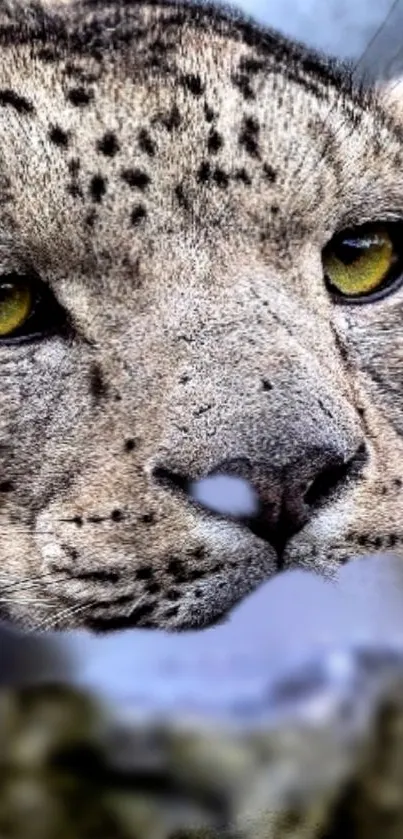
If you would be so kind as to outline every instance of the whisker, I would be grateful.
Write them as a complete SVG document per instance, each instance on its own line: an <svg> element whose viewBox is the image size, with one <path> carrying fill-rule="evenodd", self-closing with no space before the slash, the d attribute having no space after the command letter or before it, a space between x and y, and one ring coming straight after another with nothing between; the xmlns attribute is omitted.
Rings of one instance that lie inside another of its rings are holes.
<svg viewBox="0 0 403 839"><path fill-rule="evenodd" d="M35 628L35 632L39 632L50 627L56 623L60 618L67 617L74 615L87 610L88 612L95 604L93 600L84 604L80 604L69 607L63 610L59 611L52 617L42 620Z"/></svg>
<svg viewBox="0 0 403 839"><path fill-rule="evenodd" d="M22 586L30 586L39 585L48 582L57 582L65 579L66 578L62 575L43 574L45 575L37 575L33 577L19 578L10 582L10 575L7 575L4 579L8 581L4 586L0 575L0 586L2 591L6 591L11 589L14 590Z"/></svg>
<svg viewBox="0 0 403 839"><path fill-rule="evenodd" d="M4 604L9 603L19 605L38 605L38 601L34 597L28 598L19 598L3 597L0 593L0 604ZM47 603L42 604L45 608Z"/></svg>

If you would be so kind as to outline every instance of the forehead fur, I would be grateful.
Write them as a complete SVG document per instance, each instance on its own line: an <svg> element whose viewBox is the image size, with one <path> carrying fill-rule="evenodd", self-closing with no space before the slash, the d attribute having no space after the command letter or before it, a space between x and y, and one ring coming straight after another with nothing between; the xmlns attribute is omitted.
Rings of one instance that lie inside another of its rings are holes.
<svg viewBox="0 0 403 839"><path fill-rule="evenodd" d="M230 40L252 49L256 60L242 61L239 74L233 81L242 89L246 99L254 99L251 81L257 72L275 67L287 80L296 81L308 90L321 98L329 88L335 88L348 96L361 106L368 104L370 94L353 83L353 76L346 65L324 57L255 23L240 12L228 6L205 3L167 2L133 0L120 4L99 0L85 0L79 3L72 0L45 0L41 3L8 0L2 4L0 15L0 42L3 47L39 44L41 57L50 61L67 50L71 58L82 56L100 61L120 51L131 53L132 61L139 71L145 70L147 74L175 74L176 66L172 56L180 48L181 33L190 33L195 43L207 35L210 43L213 35L225 42ZM190 80L180 79L184 85L190 86ZM193 87L196 95L198 83L194 80ZM197 64L197 55L193 54L192 59Z"/></svg>
<svg viewBox="0 0 403 839"><path fill-rule="evenodd" d="M30 191L48 205L49 235L74 227L74 236L88 250L88 238L107 235L112 218L133 236L176 230L180 234L197 222L205 230L252 228L268 248L283 241L294 247L315 230L319 244L334 227L365 221L357 216L365 203L368 215L383 202L386 213L401 188L392 184L393 162L401 164L401 131L368 91L355 87L349 71L257 26L235 12L206 5L142 3L114 4L90 0L75 4L9 4L2 14L0 36L4 58L1 68L0 120L7 124L6 150L2 156L4 173L20 186L20 204L14 208L27 245L32 225ZM378 154L377 175L369 174L374 153ZM49 166L59 178L58 187L48 181ZM127 159L128 165L117 170L114 159ZM14 134L15 158L9 144L10 131ZM385 172L391 186L385 200ZM343 143L349 142L349 156L343 153Z"/></svg>

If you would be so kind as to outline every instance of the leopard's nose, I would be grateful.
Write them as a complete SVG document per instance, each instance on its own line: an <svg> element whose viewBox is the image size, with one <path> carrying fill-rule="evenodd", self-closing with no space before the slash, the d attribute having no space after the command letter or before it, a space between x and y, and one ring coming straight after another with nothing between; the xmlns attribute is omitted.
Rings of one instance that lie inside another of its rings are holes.
<svg viewBox="0 0 403 839"><path fill-rule="evenodd" d="M251 464L246 458L224 461L213 473L188 485L188 493L201 505L217 513L244 521L254 533L272 544L276 549L281 550L289 539L308 522L314 511L328 501L342 485L358 476L366 459L366 446L360 445L352 456L345 458L339 451L318 449L305 452L303 460L297 460L277 468L264 462Z"/></svg>

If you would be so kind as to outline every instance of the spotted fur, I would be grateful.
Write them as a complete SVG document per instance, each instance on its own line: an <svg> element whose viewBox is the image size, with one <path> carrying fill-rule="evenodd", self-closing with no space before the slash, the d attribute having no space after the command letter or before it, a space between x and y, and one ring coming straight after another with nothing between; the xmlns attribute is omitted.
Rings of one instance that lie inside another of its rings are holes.
<svg viewBox="0 0 403 839"><path fill-rule="evenodd" d="M298 564L330 574L351 556L380 548L402 549L403 409L403 289L366 307L335 305L323 283L322 249L339 228L403 214L402 129L377 96L355 88L348 72L232 12L207 6L111 1L20 3L3 0L0 11L0 273L32 274L52 295L45 335L19 344L0 343L0 418L1 614L31 628L87 626L95 631L137 625L175 629L209 624L279 568ZM258 523L228 520L198 506L186 492L187 483L221 469L248 478L259 491L263 513Z"/></svg>

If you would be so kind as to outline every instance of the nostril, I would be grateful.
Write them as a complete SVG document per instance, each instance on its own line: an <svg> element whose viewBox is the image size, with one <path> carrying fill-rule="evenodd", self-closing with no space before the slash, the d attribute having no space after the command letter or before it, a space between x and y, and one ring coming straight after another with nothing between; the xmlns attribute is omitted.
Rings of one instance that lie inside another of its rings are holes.
<svg viewBox="0 0 403 839"><path fill-rule="evenodd" d="M161 466L153 468L152 475L153 479L161 486L166 488L179 490L183 493L188 493L189 483L188 479L179 474Z"/></svg>
<svg viewBox="0 0 403 839"><path fill-rule="evenodd" d="M344 483L348 479L352 479L358 476L367 460L368 455L365 444L361 444L352 458L346 463L340 463L332 465L326 468L314 479L309 488L304 495L304 501L307 506L312 508L318 504L322 499L328 498L330 492L337 488L338 485Z"/></svg>
<svg viewBox="0 0 403 839"><path fill-rule="evenodd" d="M327 468L314 479L304 497L305 503L310 507L315 506L321 498L327 497L332 489L333 490L338 483L344 481L349 471L349 463Z"/></svg>

